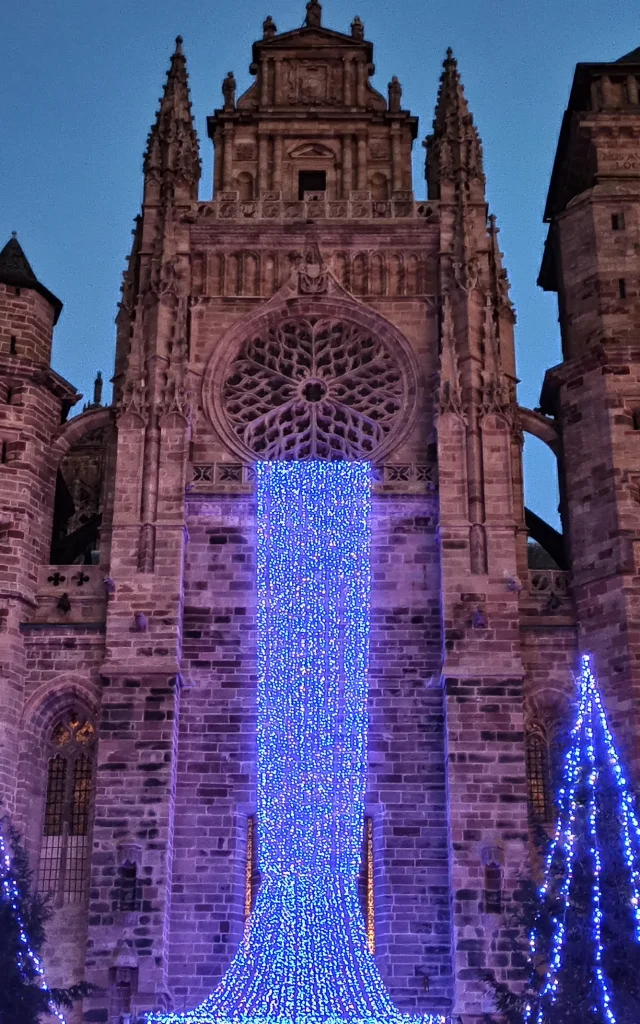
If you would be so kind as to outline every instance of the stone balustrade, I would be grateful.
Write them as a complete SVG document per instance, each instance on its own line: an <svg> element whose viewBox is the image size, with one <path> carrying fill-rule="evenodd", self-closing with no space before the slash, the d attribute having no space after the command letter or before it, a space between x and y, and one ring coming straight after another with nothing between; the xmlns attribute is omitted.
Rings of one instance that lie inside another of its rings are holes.
<svg viewBox="0 0 640 1024"><path fill-rule="evenodd" d="M259 200L241 200L237 191L222 192L212 201L198 203L192 215L195 221L209 220L246 221L305 222L311 220L351 220L398 219L429 220L435 216L437 205L432 201L415 201L412 191L394 192L390 200L374 200L369 191L351 192L349 199L326 200L325 193L305 193L305 200L295 201L283 199L280 192L264 192Z"/></svg>

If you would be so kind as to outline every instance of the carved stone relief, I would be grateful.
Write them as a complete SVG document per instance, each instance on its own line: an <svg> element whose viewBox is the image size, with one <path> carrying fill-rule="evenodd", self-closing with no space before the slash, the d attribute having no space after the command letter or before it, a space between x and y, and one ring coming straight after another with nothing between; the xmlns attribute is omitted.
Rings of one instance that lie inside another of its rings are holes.
<svg viewBox="0 0 640 1024"><path fill-rule="evenodd" d="M344 288L359 296L413 296L434 294L437 290L435 261L432 266L421 254L406 252L364 251L360 252L336 252L331 260L331 269ZM201 287L207 295L272 296L294 268L295 257L286 252L258 252L209 250L206 255L206 275L198 264L194 276L196 291ZM314 290L310 281L308 291ZM301 204L291 204L296 208Z"/></svg>

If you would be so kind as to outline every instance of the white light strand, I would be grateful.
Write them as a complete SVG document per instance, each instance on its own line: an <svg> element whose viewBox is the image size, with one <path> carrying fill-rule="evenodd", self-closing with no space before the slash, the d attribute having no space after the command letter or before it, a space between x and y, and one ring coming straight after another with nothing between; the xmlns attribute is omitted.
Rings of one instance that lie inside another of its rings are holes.
<svg viewBox="0 0 640 1024"><path fill-rule="evenodd" d="M20 894L17 883L13 875L10 856L0 826L0 859L2 863L2 898L9 904L16 920L20 944L17 954L16 961L21 974L28 981L28 976L25 968L27 959L31 963L33 971L37 977L37 983L42 990L48 993L49 989L45 979L45 972L42 962L30 945L25 926L20 910ZM50 999L49 1004L49 1013L65 1024L67 1020L59 1009Z"/></svg>
<svg viewBox="0 0 640 1024"><path fill-rule="evenodd" d="M444 1024L444 1016L402 1016L393 1004L369 949L357 885L362 849L367 759L367 680L370 610L370 466L359 462L265 462L257 464L257 596L258 716L257 812L258 856L262 882L238 952L216 990L194 1010L181 1014L156 1014L148 1019L169 1024L408 1024Z"/></svg>
<svg viewBox="0 0 640 1024"><path fill-rule="evenodd" d="M539 918L530 935L530 958L535 972L537 954L546 952L548 967L537 996L536 1024L549 1024L553 1019L552 1007L557 999L565 933L566 916L571 904L579 809L576 795L579 784L586 781L588 795L586 813L587 840L593 871L591 895L594 975L598 984L600 1007L592 1007L604 1024L616 1024L611 987L603 968L602 922L603 918L601 882L602 860L598 835L598 806L596 791L603 773L610 769L617 789L624 861L629 872L630 904L634 919L634 939L640 942L640 827L633 799L619 761L591 664L590 655L581 658L581 673L576 682L579 689L578 710L565 761L565 781L559 791L557 823L545 863L545 880L538 893L542 901L557 891L559 912L552 912L552 933L549 951L540 950L537 930ZM524 1021L529 1022L534 1011L533 1001L525 1006ZM604 757L598 752L600 742L604 747Z"/></svg>

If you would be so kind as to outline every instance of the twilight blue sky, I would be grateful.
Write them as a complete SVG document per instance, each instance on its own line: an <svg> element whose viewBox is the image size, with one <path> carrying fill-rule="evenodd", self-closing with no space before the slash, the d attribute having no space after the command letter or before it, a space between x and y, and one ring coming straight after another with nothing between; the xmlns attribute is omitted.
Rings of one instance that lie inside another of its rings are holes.
<svg viewBox="0 0 640 1024"><path fill-rule="evenodd" d="M245 0L235 3L204 0L25 0L4 9L0 69L2 172L0 179L0 244L15 230L39 278L65 302L54 345L54 367L88 396L97 368L109 378L113 360L115 312L133 218L140 204L142 155L176 34L183 34L204 165L201 198L210 198L212 159L204 119L220 102L220 84L227 70L234 70L241 92L249 85L250 43L261 36L262 19L271 13L281 32L303 23L305 0ZM375 44L376 85L383 93L392 74L399 75L404 89L403 103L421 118L414 165L416 196L424 196L422 139L430 128L442 58L449 44L457 57L470 104L484 144L489 203L497 217L518 316L516 335L521 404L536 406L544 369L560 359L555 299L535 286L545 233L542 212L561 118L577 61L612 60L640 44L640 18L636 0L361 0L325 0L324 25L346 32L355 13L364 19L366 36ZM550 521L557 521L552 460L539 441L529 437L525 446L527 504Z"/></svg>

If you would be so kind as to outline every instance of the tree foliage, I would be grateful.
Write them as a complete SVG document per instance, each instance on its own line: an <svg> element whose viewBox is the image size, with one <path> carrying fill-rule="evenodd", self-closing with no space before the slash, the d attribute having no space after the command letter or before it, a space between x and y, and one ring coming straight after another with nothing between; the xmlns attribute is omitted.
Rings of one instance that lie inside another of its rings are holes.
<svg viewBox="0 0 640 1024"><path fill-rule="evenodd" d="M53 913L49 904L36 889L23 841L17 831L5 817L0 823L10 857L10 866L0 859L0 880L2 884L0 897L0 1024L39 1024L43 1015L50 1011L51 1007L70 1008L77 1000L91 993L92 987L83 982L65 989L42 987L41 978L29 950L39 959L45 942L47 922ZM26 944L21 938L22 933L26 938ZM13 895L13 882L17 892ZM17 914L12 903L17 905Z"/></svg>

